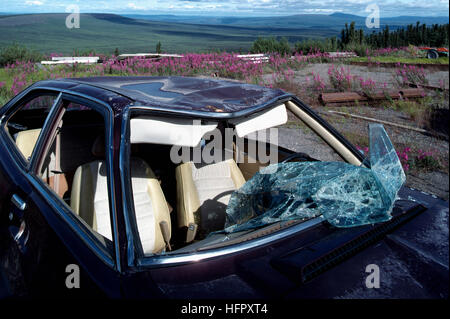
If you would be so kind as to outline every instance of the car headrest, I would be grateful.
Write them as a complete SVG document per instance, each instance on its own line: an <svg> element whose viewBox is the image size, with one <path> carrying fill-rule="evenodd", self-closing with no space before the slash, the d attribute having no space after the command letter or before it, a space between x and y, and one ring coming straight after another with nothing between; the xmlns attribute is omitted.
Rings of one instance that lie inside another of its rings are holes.
<svg viewBox="0 0 450 319"><path fill-rule="evenodd" d="M92 153L95 157L104 158L105 156L105 136L103 135L99 135L95 140L92 147L91 151Z"/></svg>

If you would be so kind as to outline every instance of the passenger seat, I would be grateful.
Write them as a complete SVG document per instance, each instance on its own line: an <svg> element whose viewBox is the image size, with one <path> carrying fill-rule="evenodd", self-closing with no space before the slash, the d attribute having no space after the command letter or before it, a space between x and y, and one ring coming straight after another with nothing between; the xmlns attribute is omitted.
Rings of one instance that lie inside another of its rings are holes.
<svg viewBox="0 0 450 319"><path fill-rule="evenodd" d="M212 231L223 229L226 215L226 207L230 199L231 193L242 186L246 182L236 163L233 159L231 159L211 164L195 164L191 162L180 164L176 169L177 193L177 206L178 228L187 228L186 242L191 242L196 236L197 231L199 238L203 237Z"/></svg>
<svg viewBox="0 0 450 319"><path fill-rule="evenodd" d="M131 177L137 225L144 254L157 253L163 251L168 244L171 234L171 225L169 209L160 185L153 172L146 162L138 158L133 158L130 163L131 167ZM80 166L76 170L72 186L71 199L71 208L78 215L93 229L108 239L112 240L111 226L109 205L106 161L98 160ZM100 149L104 149L104 138L97 139L94 144L92 153L98 157L101 153ZM161 223L165 224L164 229L166 233L164 238Z"/></svg>

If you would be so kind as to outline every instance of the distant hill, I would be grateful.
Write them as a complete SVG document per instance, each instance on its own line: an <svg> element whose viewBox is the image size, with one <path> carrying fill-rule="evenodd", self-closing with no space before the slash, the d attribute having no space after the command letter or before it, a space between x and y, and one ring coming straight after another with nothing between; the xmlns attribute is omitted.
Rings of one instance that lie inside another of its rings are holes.
<svg viewBox="0 0 450 319"><path fill-rule="evenodd" d="M365 28L365 23L366 17L342 13L334 13L329 15L321 14L305 14L276 17L219 17L197 16L156 15L124 15L131 18L158 21L185 23L192 23L214 25L226 25L254 27L268 26L275 27L298 28L330 28L336 30L340 30L344 27L345 23L349 23L355 20L355 25L359 28ZM449 17L426 17L401 16L397 17L380 18L380 27L388 25L392 30L409 24L414 24L418 21L427 24L442 24L449 23Z"/></svg>
<svg viewBox="0 0 450 319"><path fill-rule="evenodd" d="M304 28L299 26L295 28L282 28L276 25L272 26L265 25L261 26L209 25L177 22L151 21L144 19L138 19L112 14L96 14L81 14L80 23L80 29L66 29L65 24L66 14L44 14L4 15L0 16L0 46L8 45L14 42L26 45L42 52L48 53L53 52L72 53L75 48L81 51L94 49L98 52L113 52L116 47L121 53L142 51L146 52L154 51L157 42L161 41L163 51L168 52L229 51L247 51L255 39L260 36L266 36L287 37L292 43L310 38L321 38L336 35L335 28Z"/></svg>
<svg viewBox="0 0 450 319"><path fill-rule="evenodd" d="M338 13L330 15L296 15L284 17L266 17L262 18L248 17L209 17L162 15L130 15L124 16L112 14L81 14L81 29L66 29L65 24L66 14L49 14L28 14L0 15L0 47L16 42L46 53L55 52L70 54L76 49L81 52L92 49L98 52L112 53L117 47L121 53L150 52L155 50L156 44L160 41L164 52L201 52L222 50L223 51L246 52L257 37L264 36L287 37L291 43L312 38L321 38L338 36L345 23L355 21L357 27L364 27L365 18L357 16ZM418 21L429 24L436 23L448 23L448 18L397 17L382 19L380 23L388 23L391 29Z"/></svg>

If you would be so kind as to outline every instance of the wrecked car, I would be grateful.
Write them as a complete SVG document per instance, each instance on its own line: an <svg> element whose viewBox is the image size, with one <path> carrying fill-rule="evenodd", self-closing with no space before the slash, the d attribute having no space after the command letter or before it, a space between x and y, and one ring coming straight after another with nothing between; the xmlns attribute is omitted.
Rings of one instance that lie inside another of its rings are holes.
<svg viewBox="0 0 450 319"><path fill-rule="evenodd" d="M10 296L87 296L169 298L222 298L277 297L333 298L364 289L364 272L368 264L382 264L384 257L405 259L405 268L414 264L410 283L391 281L388 290L392 297L398 297L395 291L431 297L449 293L443 286L448 280L448 257L441 243L426 242L433 261L421 261L416 249L427 241L414 242L417 230L435 226L437 215L448 219L448 203L430 195L404 187L405 175L392 143L381 125L371 125L369 129L370 154L366 157L297 97L280 90L223 80L175 77L96 77L40 81L29 87L0 109L0 186L1 268L4 284ZM280 145L280 134L306 131L296 139L296 151ZM402 289L419 281L422 288ZM420 278L422 265L428 277Z"/></svg>

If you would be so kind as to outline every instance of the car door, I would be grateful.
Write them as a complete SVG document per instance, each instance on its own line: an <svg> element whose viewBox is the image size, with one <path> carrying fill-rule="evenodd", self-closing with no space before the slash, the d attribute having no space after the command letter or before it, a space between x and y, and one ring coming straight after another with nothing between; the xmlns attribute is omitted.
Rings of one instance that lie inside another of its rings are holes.
<svg viewBox="0 0 450 319"><path fill-rule="evenodd" d="M2 119L0 137L0 175L1 257L2 270L7 278L9 295L18 296L65 296L69 297L104 296L119 297L119 273L114 260L114 249L109 250L102 246L95 235L73 212L70 207L45 181L36 169L36 165L47 155L48 145L54 143L61 127L61 116L75 97L65 96L56 92L37 90L31 90L6 106L1 115ZM27 103L49 95L53 97L52 103L47 103L44 108L31 107L32 113L40 119L31 122L29 114L21 116L20 111L25 111ZM105 126L110 123L110 115L104 106L90 106L105 116ZM90 101L83 101L85 105L89 105ZM52 169L53 174L60 173Z"/></svg>
<svg viewBox="0 0 450 319"><path fill-rule="evenodd" d="M57 92L34 91L17 97L3 108L1 117L0 168L0 178L1 246L1 258L2 268L9 283L4 289L8 290L8 294L21 296L29 293L26 276L33 269L28 269L25 261L31 252L28 248L28 242L31 226L29 215L30 208L26 201L32 190L26 178L26 174L30 164L31 155L36 141L53 105L57 98Z"/></svg>

